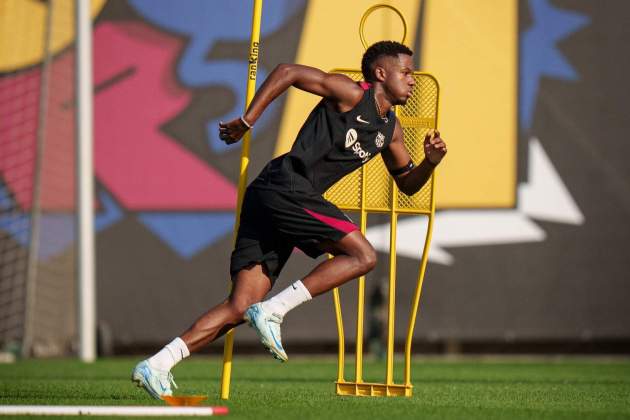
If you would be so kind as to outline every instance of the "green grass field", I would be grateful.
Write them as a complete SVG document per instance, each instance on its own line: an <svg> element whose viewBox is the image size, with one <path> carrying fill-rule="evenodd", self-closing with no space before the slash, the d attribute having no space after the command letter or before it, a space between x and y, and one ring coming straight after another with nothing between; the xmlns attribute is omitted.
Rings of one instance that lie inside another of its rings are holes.
<svg viewBox="0 0 630 420"><path fill-rule="evenodd" d="M220 359L199 357L187 360L175 368L174 373L181 394L207 394L209 405L227 405L230 410L229 419L395 419L412 418L435 419L630 419L630 360L564 359L470 359L456 360L431 358L415 360L412 372L414 388L413 397L372 398L368 397L339 397L334 395L334 380L336 376L336 361L332 358L293 358L287 365L262 357L237 357L234 364L231 397L226 403L218 398L220 367ZM158 405L163 403L151 399L141 390L133 386L129 380L130 372L137 359L122 358L102 360L88 366L72 360L33 360L0 365L0 405ZM365 381L381 381L385 371L382 363L365 362Z"/></svg>

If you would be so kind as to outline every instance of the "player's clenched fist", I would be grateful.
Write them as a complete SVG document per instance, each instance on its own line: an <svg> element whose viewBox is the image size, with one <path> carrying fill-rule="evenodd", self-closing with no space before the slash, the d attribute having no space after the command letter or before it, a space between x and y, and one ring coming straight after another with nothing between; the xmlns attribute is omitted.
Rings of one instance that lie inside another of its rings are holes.
<svg viewBox="0 0 630 420"><path fill-rule="evenodd" d="M219 138L227 144L232 144L240 140L245 133L250 127L243 121L242 117L230 121L226 123L220 122L219 125Z"/></svg>
<svg viewBox="0 0 630 420"><path fill-rule="evenodd" d="M424 142L424 150L425 156L428 161L434 165L438 165L447 152L446 144L440 136L439 131L433 130L428 133L425 137Z"/></svg>

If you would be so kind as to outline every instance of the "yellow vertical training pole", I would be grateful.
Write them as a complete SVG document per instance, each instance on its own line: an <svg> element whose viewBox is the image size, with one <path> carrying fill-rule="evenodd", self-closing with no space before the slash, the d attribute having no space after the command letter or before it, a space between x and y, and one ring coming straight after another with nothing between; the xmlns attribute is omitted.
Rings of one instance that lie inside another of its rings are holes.
<svg viewBox="0 0 630 420"><path fill-rule="evenodd" d="M247 80L247 84L245 110L246 111L254 96L256 88L256 79L259 53L260 27L262 12L262 6L263 0L254 0L252 19ZM234 242L238 231L242 203L248 177L247 172L249 161L251 130L248 130L245 134L242 143L239 178L237 201L234 230ZM220 399L228 399L230 387L233 350L234 329L227 331L224 347L224 353L220 395Z"/></svg>

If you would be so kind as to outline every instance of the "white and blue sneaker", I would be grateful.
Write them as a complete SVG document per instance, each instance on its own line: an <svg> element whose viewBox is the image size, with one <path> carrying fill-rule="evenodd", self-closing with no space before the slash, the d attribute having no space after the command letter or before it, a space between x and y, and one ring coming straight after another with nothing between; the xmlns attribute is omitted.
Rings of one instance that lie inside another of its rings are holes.
<svg viewBox="0 0 630 420"><path fill-rule="evenodd" d="M257 333L262 343L274 357L282 362L286 362L288 357L282 346L281 339L280 325L283 320L282 316L275 313L269 314L264 310L261 303L256 303L248 308L244 314L244 318Z"/></svg>
<svg viewBox="0 0 630 420"><path fill-rule="evenodd" d="M171 382L177 389L177 386L173 378L173 375L168 371L162 371L152 367L146 359L136 365L132 372L131 380L135 383L137 387L143 387L154 399L160 399L164 396L172 396Z"/></svg>

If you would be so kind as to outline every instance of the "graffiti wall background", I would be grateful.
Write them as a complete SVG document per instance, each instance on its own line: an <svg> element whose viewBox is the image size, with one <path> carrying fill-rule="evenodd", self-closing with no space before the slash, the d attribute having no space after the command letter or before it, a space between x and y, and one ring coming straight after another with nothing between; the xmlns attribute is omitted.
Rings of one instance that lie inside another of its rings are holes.
<svg viewBox="0 0 630 420"><path fill-rule="evenodd" d="M630 342L630 315L624 303L630 298L627 242L630 238L630 170L625 161L629 123L624 110L630 59L623 52L630 35L622 20L630 10L626 2L609 0L602 6L579 0L486 0L410 1L391 2L408 17L408 44L414 48L417 68L435 74L442 86L440 128L449 145L449 155L438 174L438 211L416 338L424 342L522 342ZM239 145L226 146L218 140L217 123L243 113L252 2L136 0L93 1L95 141L98 316L101 330L118 349L157 346L182 332L198 315L225 297L229 289L228 271L238 176ZM49 60L41 53L46 3L28 0L4 3L0 10L1 27L0 64L0 232L4 253L28 252L40 129L45 128L37 206L42 215L37 264L42 282L35 303L55 314L54 326L42 321L36 335L42 343L50 332L65 337L52 353L71 351L75 342L74 287L74 36L72 28L49 34ZM370 1L351 2L269 0L264 3L258 83L280 62L297 62L322 68L357 67L363 50L357 35L358 20ZM253 133L250 178L269 160L286 150L317 98L292 90L268 108ZM333 343L336 339L331 297L324 296L290 314L283 332L289 346ZM420 255L423 220L409 217L400 221L397 335L402 338ZM397 19L377 14L370 22L370 39L400 38ZM275 288L302 277L315 263L296 253ZM367 236L380 252L388 249L385 221L374 216ZM4 256L2 284L7 289L27 273ZM352 284L342 288L347 327L351 335L355 292ZM386 265L382 262L367 282L377 306ZM254 343L255 335L243 328L237 334L236 343ZM52 19L72 19L72 6L59 7ZM6 305L0 320L8 330L12 319ZM42 80L47 81L46 108L41 107Z"/></svg>

